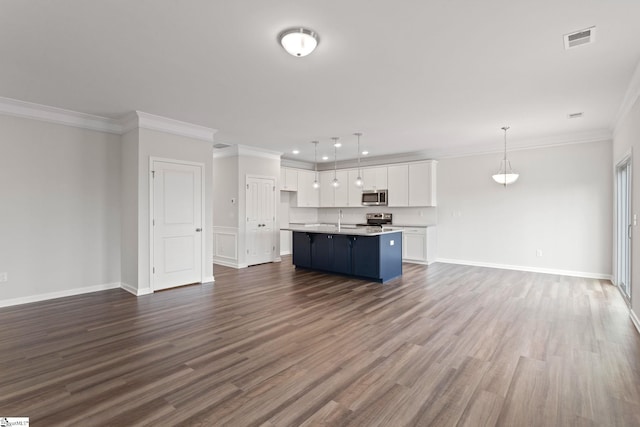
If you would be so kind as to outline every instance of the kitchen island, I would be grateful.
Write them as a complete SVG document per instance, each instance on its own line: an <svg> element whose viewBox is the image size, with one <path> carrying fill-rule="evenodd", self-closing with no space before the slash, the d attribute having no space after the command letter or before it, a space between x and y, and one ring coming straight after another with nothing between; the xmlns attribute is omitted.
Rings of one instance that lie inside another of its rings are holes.
<svg viewBox="0 0 640 427"><path fill-rule="evenodd" d="M293 263L296 267L346 275L378 281L383 283L402 275L402 230L392 228L368 227L341 227L330 225L310 225L305 226L293 226L281 229L293 231Z"/></svg>

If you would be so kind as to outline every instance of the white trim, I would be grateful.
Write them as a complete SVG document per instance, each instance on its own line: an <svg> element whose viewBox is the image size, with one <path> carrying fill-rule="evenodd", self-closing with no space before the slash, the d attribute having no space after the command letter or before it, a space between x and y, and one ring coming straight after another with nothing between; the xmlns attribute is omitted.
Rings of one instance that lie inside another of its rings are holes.
<svg viewBox="0 0 640 427"><path fill-rule="evenodd" d="M212 157L217 158L239 156L246 156L266 158L280 161L283 153L271 150L255 147L243 145L232 145L225 148L215 150Z"/></svg>
<svg viewBox="0 0 640 427"><path fill-rule="evenodd" d="M122 282L120 286L122 289L136 296L140 296L149 294L153 293L150 287L138 289L126 283Z"/></svg>
<svg viewBox="0 0 640 427"><path fill-rule="evenodd" d="M122 127L119 121L114 119L82 113L50 106L22 101L9 98L0 97L0 114L31 119L97 131L119 134L121 133Z"/></svg>
<svg viewBox="0 0 640 427"><path fill-rule="evenodd" d="M154 216L154 182L153 178L154 162L173 163L181 165L195 166L200 168L201 172L201 256L200 282L202 283L205 277L206 259L205 234L207 231L205 225L206 221L205 204L205 189L206 185L205 176L206 167L204 163L156 157L150 155L149 160L149 245L149 286L150 292L155 292L153 266L154 268L154 228L153 224Z"/></svg>
<svg viewBox="0 0 640 427"><path fill-rule="evenodd" d="M474 266L502 269L549 274L596 279L608 280L613 283L613 279L611 274L607 274L567 270L543 268L492 263L453 259L437 258L435 262L451 264Z"/></svg>
<svg viewBox="0 0 640 427"><path fill-rule="evenodd" d="M31 119L85 129L117 134L124 134L136 128L141 128L169 133L209 142L213 142L214 135L218 130L210 128L159 116L139 111L135 111L124 115L117 119L110 118L83 113L70 110L8 98L0 97L0 114Z"/></svg>
<svg viewBox="0 0 640 427"><path fill-rule="evenodd" d="M71 289L60 291L12 299L0 300L0 307L7 307L11 306L55 299L83 294L90 293L112 289L116 289L121 287L121 283L117 282L98 285Z"/></svg>
<svg viewBox="0 0 640 427"><path fill-rule="evenodd" d="M626 117L633 106L640 96L640 62L639 62L630 81L614 121L613 133L614 137L622 122Z"/></svg>
<svg viewBox="0 0 640 427"><path fill-rule="evenodd" d="M207 276L203 278L202 284L208 284L214 282L215 282L215 278L212 274L211 276Z"/></svg>
<svg viewBox="0 0 640 427"><path fill-rule="evenodd" d="M639 334L640 332L640 320L632 309L630 309L630 317L633 323L637 330Z"/></svg>
<svg viewBox="0 0 640 427"><path fill-rule="evenodd" d="M237 262L232 262L221 259L214 259L213 262L215 264L238 269L246 268L249 266L246 264L241 264Z"/></svg>
<svg viewBox="0 0 640 427"><path fill-rule="evenodd" d="M217 130L205 127L176 120L154 115L140 111L135 112L138 117L138 127L141 128L169 133L209 142L213 142L214 135L217 131Z"/></svg>

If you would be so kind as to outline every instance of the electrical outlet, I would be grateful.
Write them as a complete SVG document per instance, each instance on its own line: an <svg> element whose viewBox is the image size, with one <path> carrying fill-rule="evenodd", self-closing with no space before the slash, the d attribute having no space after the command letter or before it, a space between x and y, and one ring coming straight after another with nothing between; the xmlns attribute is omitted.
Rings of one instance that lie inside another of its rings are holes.
<svg viewBox="0 0 640 427"><path fill-rule="evenodd" d="M537 257L541 257L543 256L543 252L542 249L537 249L536 251L536 255Z"/></svg>
<svg viewBox="0 0 640 427"><path fill-rule="evenodd" d="M8 274L7 272L4 272L0 273L0 283L3 282L7 282L8 280Z"/></svg>

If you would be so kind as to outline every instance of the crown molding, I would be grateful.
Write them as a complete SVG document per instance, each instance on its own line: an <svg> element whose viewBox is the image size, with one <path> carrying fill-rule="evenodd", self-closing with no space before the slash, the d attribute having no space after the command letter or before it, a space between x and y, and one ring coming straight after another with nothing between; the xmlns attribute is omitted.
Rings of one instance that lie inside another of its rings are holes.
<svg viewBox="0 0 640 427"><path fill-rule="evenodd" d="M233 145L223 148L214 150L213 157L216 158L238 156L246 156L266 158L268 159L280 161L283 153L271 150L238 144L240 145Z"/></svg>
<svg viewBox="0 0 640 427"><path fill-rule="evenodd" d="M0 114L31 119L85 129L117 134L123 134L137 128L149 129L206 141L213 142L213 138L217 130L139 111L134 111L116 119L92 115L45 105L27 102L9 98L0 97Z"/></svg>
<svg viewBox="0 0 640 427"><path fill-rule="evenodd" d="M614 135L624 119L637 101L640 96L640 62L639 62L630 81L619 109L614 122L613 133Z"/></svg>
<svg viewBox="0 0 640 427"><path fill-rule="evenodd" d="M214 135L218 130L163 117L139 111L134 111L138 119L138 127L145 129L164 132L209 142L213 142Z"/></svg>
<svg viewBox="0 0 640 427"><path fill-rule="evenodd" d="M0 97L0 114L17 117L26 118L91 130L117 134L121 134L121 126L118 120L63 109L14 99L10 98Z"/></svg>

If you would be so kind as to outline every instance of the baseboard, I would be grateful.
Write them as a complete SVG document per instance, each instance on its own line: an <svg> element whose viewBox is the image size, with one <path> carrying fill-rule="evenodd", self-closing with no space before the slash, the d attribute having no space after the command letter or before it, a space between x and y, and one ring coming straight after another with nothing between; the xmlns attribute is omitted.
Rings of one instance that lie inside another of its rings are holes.
<svg viewBox="0 0 640 427"><path fill-rule="evenodd" d="M128 284L123 282L120 287L130 293L136 296L140 296L144 295L151 294L153 293L150 287L138 289Z"/></svg>
<svg viewBox="0 0 640 427"><path fill-rule="evenodd" d="M549 274L596 279L608 280L613 282L613 278L611 274L606 274L556 269L551 269L525 266L521 266L502 264L479 262L474 261L450 259L438 258L435 262L463 265L512 270Z"/></svg>
<svg viewBox="0 0 640 427"><path fill-rule="evenodd" d="M291 251L281 251L280 254L280 256L284 256L291 255Z"/></svg>
<svg viewBox="0 0 640 427"><path fill-rule="evenodd" d="M216 264L224 266L239 269L248 267L246 266L248 265L243 265L236 263L214 258L213 263Z"/></svg>
<svg viewBox="0 0 640 427"><path fill-rule="evenodd" d="M0 307L6 307L25 304L42 301L66 297L112 289L120 288L122 284L119 282L111 283L86 287L70 289L62 291L55 292L5 300L0 300Z"/></svg>
<svg viewBox="0 0 640 427"><path fill-rule="evenodd" d="M215 282L215 279L213 275L205 277L201 283L203 284L207 284Z"/></svg>
<svg viewBox="0 0 640 427"><path fill-rule="evenodd" d="M640 320L632 309L630 309L630 317L635 327L639 334L640 334Z"/></svg>

